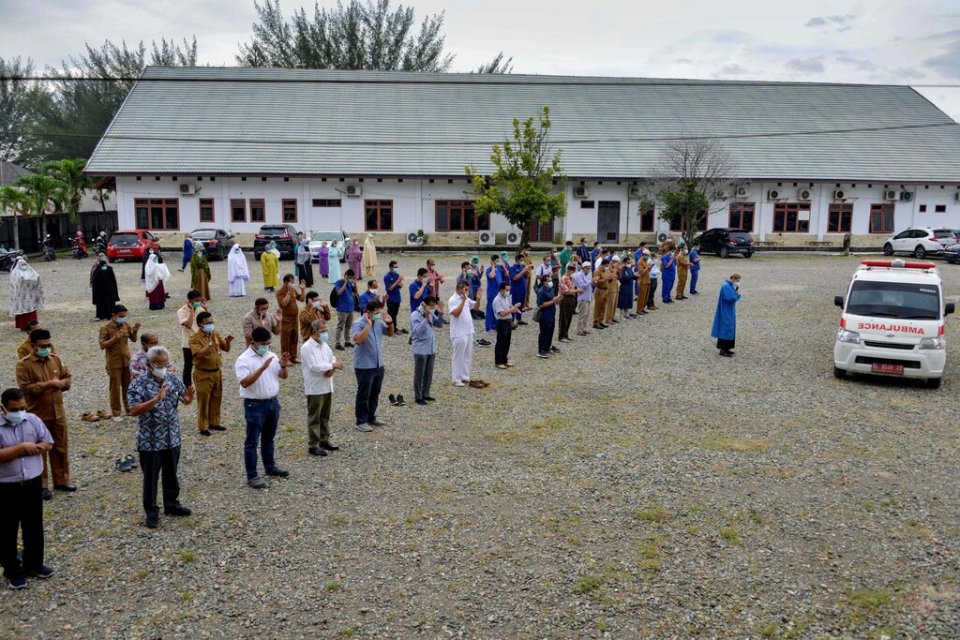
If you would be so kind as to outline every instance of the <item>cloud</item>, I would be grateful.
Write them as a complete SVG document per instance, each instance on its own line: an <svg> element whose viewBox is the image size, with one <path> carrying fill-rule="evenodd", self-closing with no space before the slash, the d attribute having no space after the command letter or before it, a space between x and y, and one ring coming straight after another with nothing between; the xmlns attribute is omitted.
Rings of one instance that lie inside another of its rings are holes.
<svg viewBox="0 0 960 640"><path fill-rule="evenodd" d="M804 26L808 28L816 28L833 27L839 32L847 31L853 28L853 22L857 16L850 14L844 15L818 16L810 18Z"/></svg>
<svg viewBox="0 0 960 640"><path fill-rule="evenodd" d="M951 32L954 40L947 47L946 53L924 60L924 66L931 68L946 77L953 78L960 78L960 31Z"/></svg>
<svg viewBox="0 0 960 640"><path fill-rule="evenodd" d="M835 58L836 61L845 64L853 66L857 69L863 71L873 71L877 68L875 64L868 60L858 59L848 55L840 55Z"/></svg>
<svg viewBox="0 0 960 640"><path fill-rule="evenodd" d="M911 80L922 79L926 77L926 74L916 69L908 67L900 67L893 70L894 74L905 80Z"/></svg>
<svg viewBox="0 0 960 640"><path fill-rule="evenodd" d="M744 75L749 73L749 71L740 65L735 63L730 63L720 68L714 75L714 77L736 75Z"/></svg>
<svg viewBox="0 0 960 640"><path fill-rule="evenodd" d="M790 70L798 73L813 74L823 73L825 69L823 62L823 56L817 56L808 58L794 58L785 63L785 67Z"/></svg>
<svg viewBox="0 0 960 640"><path fill-rule="evenodd" d="M682 64L689 65L694 64L692 60L688 58L678 58L673 61L677 64Z"/></svg>

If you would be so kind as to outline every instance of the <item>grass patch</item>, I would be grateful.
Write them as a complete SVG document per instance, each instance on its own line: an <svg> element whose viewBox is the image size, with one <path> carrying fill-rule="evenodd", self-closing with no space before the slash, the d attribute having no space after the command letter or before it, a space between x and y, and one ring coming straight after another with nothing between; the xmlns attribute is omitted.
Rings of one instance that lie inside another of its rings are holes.
<svg viewBox="0 0 960 640"><path fill-rule="evenodd" d="M531 423L529 427L513 430L504 430L484 434L482 439L502 444L515 444L536 442L557 432L568 427L569 423L566 418L558 417L553 417Z"/></svg>
<svg viewBox="0 0 960 640"><path fill-rule="evenodd" d="M181 591L180 597L182 602L186 603L191 602L194 598L193 594L189 591Z"/></svg>
<svg viewBox="0 0 960 640"><path fill-rule="evenodd" d="M665 522L668 520L669 516L668 512L663 508L659 506L648 506L637 511L636 514L637 519L646 522L650 522L660 524Z"/></svg>
<svg viewBox="0 0 960 640"><path fill-rule="evenodd" d="M777 633L777 626L775 622L769 622L763 625L762 625L757 628L757 635L763 638L774 638Z"/></svg>
<svg viewBox="0 0 960 640"><path fill-rule="evenodd" d="M342 590L342 585L338 582L327 582L324 586L324 590L329 593L334 593L338 592Z"/></svg>
<svg viewBox="0 0 960 640"><path fill-rule="evenodd" d="M592 594L598 591L602 588L603 584L602 578L594 576L584 576L579 579L574 588L574 593L580 595L585 595Z"/></svg>
<svg viewBox="0 0 960 640"><path fill-rule="evenodd" d="M914 519L909 519L906 523L906 530L909 535L925 541L933 541L935 538L935 534L931 528Z"/></svg>
<svg viewBox="0 0 960 640"><path fill-rule="evenodd" d="M195 561L196 557L195 552L191 551L184 551L180 553L180 558L182 561L187 563Z"/></svg>
<svg viewBox="0 0 960 640"><path fill-rule="evenodd" d="M767 453L770 449L770 444L768 440L762 439L748 439L728 438L716 436L711 436L703 440L704 447L711 451L720 452L747 453Z"/></svg>
<svg viewBox="0 0 960 640"><path fill-rule="evenodd" d="M847 602L852 606L864 611L875 613L893 602L893 596L888 590L860 589L848 593Z"/></svg>
<svg viewBox="0 0 960 640"><path fill-rule="evenodd" d="M136 578L139 580L143 580L149 575L149 571L147 570L141 570L136 573Z"/></svg>
<svg viewBox="0 0 960 640"><path fill-rule="evenodd" d="M655 535L650 537L640 545L640 551L639 566L644 570L652 573L659 572L662 567L659 547L663 540L662 536Z"/></svg>
<svg viewBox="0 0 960 640"><path fill-rule="evenodd" d="M332 522L334 526L344 526L347 522L347 518L343 516L333 516Z"/></svg>
<svg viewBox="0 0 960 640"><path fill-rule="evenodd" d="M731 527L724 527L719 530L720 536L725 540L731 543L735 544L739 544L741 541L741 535L735 528Z"/></svg>

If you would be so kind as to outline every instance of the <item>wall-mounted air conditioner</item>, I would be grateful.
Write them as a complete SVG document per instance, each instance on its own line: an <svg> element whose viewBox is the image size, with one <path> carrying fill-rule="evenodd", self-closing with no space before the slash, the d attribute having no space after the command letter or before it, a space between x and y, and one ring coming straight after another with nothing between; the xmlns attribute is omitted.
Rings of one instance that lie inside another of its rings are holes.
<svg viewBox="0 0 960 640"><path fill-rule="evenodd" d="M835 189L832 194L833 200L846 200L846 192L841 189Z"/></svg>
<svg viewBox="0 0 960 640"><path fill-rule="evenodd" d="M495 236L494 232L490 231L480 231L478 235L478 244L482 246L487 246L495 244Z"/></svg>
<svg viewBox="0 0 960 640"><path fill-rule="evenodd" d="M883 195L884 200L893 202L899 200L899 195L898 191L894 190L884 190Z"/></svg>
<svg viewBox="0 0 960 640"><path fill-rule="evenodd" d="M348 197L359 197L362 193L362 187L359 185L346 185L345 192Z"/></svg>
<svg viewBox="0 0 960 640"><path fill-rule="evenodd" d="M575 186L573 189L573 198L583 199L589 197L590 193L589 189L584 186Z"/></svg>
<svg viewBox="0 0 960 640"><path fill-rule="evenodd" d="M195 195L197 192L197 188L195 184L187 183L181 183L179 186L181 196L182 195Z"/></svg>
<svg viewBox="0 0 960 640"><path fill-rule="evenodd" d="M783 198L782 192L777 189L771 189L767 191L767 199L770 201L775 201L779 200Z"/></svg>
<svg viewBox="0 0 960 640"><path fill-rule="evenodd" d="M805 202L809 202L812 198L812 191L807 188L800 188L797 193L798 201Z"/></svg>
<svg viewBox="0 0 960 640"><path fill-rule="evenodd" d="M516 231L511 231L506 234L506 244L512 246L519 246L520 242L521 236L520 232Z"/></svg>

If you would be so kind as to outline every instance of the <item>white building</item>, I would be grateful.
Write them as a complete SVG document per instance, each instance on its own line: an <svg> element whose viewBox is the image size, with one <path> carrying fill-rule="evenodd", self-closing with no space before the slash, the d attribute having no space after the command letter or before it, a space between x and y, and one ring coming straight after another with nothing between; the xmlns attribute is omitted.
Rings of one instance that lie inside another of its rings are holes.
<svg viewBox="0 0 960 640"><path fill-rule="evenodd" d="M512 118L535 116L543 105L551 108L550 142L563 151L568 216L531 230L533 241L588 238L606 243L631 243L672 230L650 210L642 212L635 184L661 172L658 164L663 148L680 137L716 137L737 164L736 184L718 198L706 226L748 228L760 241L788 246L837 243L850 231L857 246L879 246L885 236L911 226L960 226L960 126L909 87L893 86L454 74L428 74L220 68L148 68L132 90L87 165L90 174L115 178L119 226L177 235L204 225L230 229L246 243L263 223L289 223L304 231L341 229L352 234L375 232L381 245L403 245L407 234L422 229L432 245L477 244L480 231L492 231L500 244L513 229L503 218L479 219L473 213L464 166L489 173L491 146L510 136Z"/></svg>

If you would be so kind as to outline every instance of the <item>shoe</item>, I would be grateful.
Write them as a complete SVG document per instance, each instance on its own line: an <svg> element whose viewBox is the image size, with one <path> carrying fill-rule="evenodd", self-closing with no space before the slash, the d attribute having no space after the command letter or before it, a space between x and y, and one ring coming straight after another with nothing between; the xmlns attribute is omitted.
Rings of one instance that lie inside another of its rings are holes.
<svg viewBox="0 0 960 640"><path fill-rule="evenodd" d="M457 380L453 382L453 386L458 387L462 387L466 386L465 383L459 380Z"/></svg>
<svg viewBox="0 0 960 640"><path fill-rule="evenodd" d="M418 399L414 402L418 405L427 405L429 404L426 400Z"/></svg>
<svg viewBox="0 0 960 640"><path fill-rule="evenodd" d="M99 416L93 413L89 412L84 412L81 417L82 421L89 422L96 422L100 420Z"/></svg>
<svg viewBox="0 0 960 640"><path fill-rule="evenodd" d="M517 322L517 325L528 325L529 323L525 321L521 320Z"/></svg>
<svg viewBox="0 0 960 640"><path fill-rule="evenodd" d="M561 351L560 349L554 346L551 346L550 351L552 353L560 353Z"/></svg>
<svg viewBox="0 0 960 640"><path fill-rule="evenodd" d="M145 522L145 527L152 529L157 529L159 522L159 512L152 512L147 514Z"/></svg>
<svg viewBox="0 0 960 640"><path fill-rule="evenodd" d="M398 394L397 396L397 400L398 406L405 406L405 401L402 394Z"/></svg>
<svg viewBox="0 0 960 640"><path fill-rule="evenodd" d="M121 459L118 458L115 462L115 467L117 471L124 472L128 472L132 470L136 465L136 461L132 455L128 455Z"/></svg>
<svg viewBox="0 0 960 640"><path fill-rule="evenodd" d="M542 353L538 353L538 357L543 359L547 359L550 357L548 353L546 353L540 352Z"/></svg>
<svg viewBox="0 0 960 640"><path fill-rule="evenodd" d="M354 427L358 430L365 433L373 432L373 428L368 425L369 424L364 423L362 424L358 424Z"/></svg>
<svg viewBox="0 0 960 640"><path fill-rule="evenodd" d="M387 425L375 419L374 420L370 420L368 424L373 426L374 427L384 427Z"/></svg>
<svg viewBox="0 0 960 640"><path fill-rule="evenodd" d="M328 456L327 452L321 447L313 446L315 447L309 447L308 451L310 455L317 456Z"/></svg>
<svg viewBox="0 0 960 640"><path fill-rule="evenodd" d="M26 588L27 582L25 575L18 575L8 579L8 584L10 589L14 590L18 590Z"/></svg>
<svg viewBox="0 0 960 640"><path fill-rule="evenodd" d="M409 334L409 331L405 329L398 329L399 333L406 335Z"/></svg>
<svg viewBox="0 0 960 640"><path fill-rule="evenodd" d="M77 491L77 487L73 482L69 482L62 485L55 485L54 488L55 490L65 492L73 492Z"/></svg>
<svg viewBox="0 0 960 640"><path fill-rule="evenodd" d="M281 469L275 466L272 470L267 470L266 473L268 476L285 478L290 475L289 471Z"/></svg>
<svg viewBox="0 0 960 640"><path fill-rule="evenodd" d="M113 416L112 419L115 422L122 422L123 418L120 416Z"/></svg>
<svg viewBox="0 0 960 640"><path fill-rule="evenodd" d="M497 364L496 367L498 369L505 370L507 369L506 365L502 364Z"/></svg>
<svg viewBox="0 0 960 640"><path fill-rule="evenodd" d="M515 366L512 363L508 362L504 365L508 368L512 368Z"/></svg>
<svg viewBox="0 0 960 640"><path fill-rule="evenodd" d="M105 410L99 410L96 414L99 418L103 420L108 419L112 417L111 413Z"/></svg>
<svg viewBox="0 0 960 640"><path fill-rule="evenodd" d="M698 295L698 292L696 291L690 291L691 295Z"/></svg>
<svg viewBox="0 0 960 640"><path fill-rule="evenodd" d="M45 488L41 490L41 494L42 500L47 501L48 501L53 499L53 494L49 489Z"/></svg>
<svg viewBox="0 0 960 640"><path fill-rule="evenodd" d="M210 431L208 430L204 431L200 431L199 434L202 436L208 437L212 435Z"/></svg>
<svg viewBox="0 0 960 640"><path fill-rule="evenodd" d="M164 510L165 515L176 517L181 517L190 516L193 512L188 508L184 507L181 505L177 504L170 507L165 507Z"/></svg>
<svg viewBox="0 0 960 640"><path fill-rule="evenodd" d="M218 431L226 431L227 429L221 425L212 425L208 428L211 430Z"/></svg>
<svg viewBox="0 0 960 640"><path fill-rule="evenodd" d="M55 574L55 570L47 566L44 565L36 569L28 572L30 576L35 578L42 579L47 579Z"/></svg>
<svg viewBox="0 0 960 640"><path fill-rule="evenodd" d="M321 444L321 448L327 451L337 451L341 448L340 447L336 445L334 445L328 442L329 443L325 443Z"/></svg>
<svg viewBox="0 0 960 640"><path fill-rule="evenodd" d="M728 351L720 351L719 355L723 357L733 357L734 354Z"/></svg>
<svg viewBox="0 0 960 640"><path fill-rule="evenodd" d="M389 403L393 406L397 406L397 401L396 397L392 394L388 394L388 399Z"/></svg>
<svg viewBox="0 0 960 640"><path fill-rule="evenodd" d="M268 487L267 483L265 479L259 476L255 476L255 477L248 479L248 486L255 489L262 489Z"/></svg>
<svg viewBox="0 0 960 640"><path fill-rule="evenodd" d="M344 346L348 348L354 348L355 345L353 343L349 342L346 342Z"/></svg>
<svg viewBox="0 0 960 640"><path fill-rule="evenodd" d="M436 402L436 400L434 397L428 396L424 396L426 397L422 398L428 402Z"/></svg>
<svg viewBox="0 0 960 640"><path fill-rule="evenodd" d="M600 326L601 329L611 328L609 324L601 323Z"/></svg>
<svg viewBox="0 0 960 640"><path fill-rule="evenodd" d="M587 335L587 333L583 331L579 331L578 330L577 335L582 337Z"/></svg>
<svg viewBox="0 0 960 640"><path fill-rule="evenodd" d="M336 344L335 347L336 350L344 351L344 347L340 344Z"/></svg>

